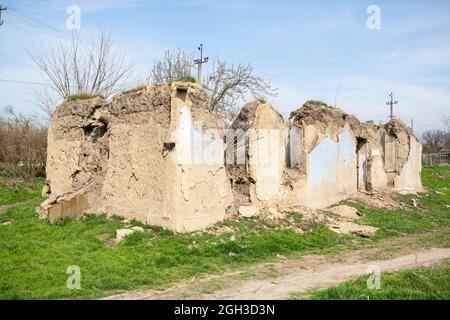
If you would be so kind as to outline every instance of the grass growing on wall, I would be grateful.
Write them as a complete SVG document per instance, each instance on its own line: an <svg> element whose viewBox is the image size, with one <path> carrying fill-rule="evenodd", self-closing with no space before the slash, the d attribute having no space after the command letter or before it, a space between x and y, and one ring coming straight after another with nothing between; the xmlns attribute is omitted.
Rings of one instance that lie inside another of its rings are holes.
<svg viewBox="0 0 450 320"><path fill-rule="evenodd" d="M86 100L91 99L96 97L105 98L99 95L91 95L84 93L78 93L76 94L71 95L66 98L67 101L71 101Z"/></svg>

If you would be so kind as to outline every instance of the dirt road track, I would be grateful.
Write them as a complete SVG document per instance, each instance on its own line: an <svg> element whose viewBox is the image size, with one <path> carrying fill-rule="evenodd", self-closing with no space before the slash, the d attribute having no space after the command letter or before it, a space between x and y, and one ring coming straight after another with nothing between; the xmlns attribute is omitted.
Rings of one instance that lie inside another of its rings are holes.
<svg viewBox="0 0 450 320"><path fill-rule="evenodd" d="M386 272L399 271L420 266L429 266L446 259L450 259L450 249L436 248L429 249L385 260L370 261L328 262L326 257L318 256L307 256L293 262L288 260L284 263L289 263L288 273L276 278L255 280L235 281L230 287L207 294L194 294L190 296L182 285L163 291L133 292L107 297L106 299L176 299L182 298L187 299L250 299L285 299L292 293L304 292L312 289L325 288L344 282L365 274L370 266L377 266L381 273Z"/></svg>

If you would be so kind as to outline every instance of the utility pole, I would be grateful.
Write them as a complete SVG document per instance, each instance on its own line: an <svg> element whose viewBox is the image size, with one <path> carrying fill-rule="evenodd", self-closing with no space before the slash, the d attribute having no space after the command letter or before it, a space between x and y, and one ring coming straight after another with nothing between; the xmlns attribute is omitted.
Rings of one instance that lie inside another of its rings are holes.
<svg viewBox="0 0 450 320"><path fill-rule="evenodd" d="M3 25L2 15L2 11L6 11L7 9L7 8L2 6L1 4L0 6L0 26Z"/></svg>
<svg viewBox="0 0 450 320"><path fill-rule="evenodd" d="M415 120L411 119L411 131L414 132L414 121Z"/></svg>
<svg viewBox="0 0 450 320"><path fill-rule="evenodd" d="M393 111L393 106L396 104L398 104L398 101L394 101L393 98L393 93L391 92L389 96L390 96L390 101L386 102L387 105L390 105L390 116L389 116L391 120L394 118Z"/></svg>
<svg viewBox="0 0 450 320"><path fill-rule="evenodd" d="M202 67L203 63L207 63L209 59L209 57L207 57L203 58L203 44L199 44L201 45L197 48L200 52L200 58L195 60L194 59L194 64L197 64L198 66L198 70L197 83L201 84L202 80Z"/></svg>

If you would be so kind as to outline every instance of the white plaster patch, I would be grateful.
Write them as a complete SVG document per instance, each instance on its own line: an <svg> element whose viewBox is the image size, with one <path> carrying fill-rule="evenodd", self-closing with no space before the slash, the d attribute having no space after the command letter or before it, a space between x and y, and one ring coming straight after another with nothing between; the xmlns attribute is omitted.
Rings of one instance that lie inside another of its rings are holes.
<svg viewBox="0 0 450 320"><path fill-rule="evenodd" d="M270 200L280 195L281 176L280 159L283 159L284 155L284 146L282 142L283 136L283 131L275 129L267 130L261 129L263 130L258 130L253 134L252 132L250 139L255 142L252 145L252 164L255 168L256 186L256 191L257 195L260 200Z"/></svg>
<svg viewBox="0 0 450 320"><path fill-rule="evenodd" d="M308 178L309 183L313 186L318 186L324 183L336 183L338 148L338 144L334 141L329 138L325 138L318 146L317 145L309 155Z"/></svg>

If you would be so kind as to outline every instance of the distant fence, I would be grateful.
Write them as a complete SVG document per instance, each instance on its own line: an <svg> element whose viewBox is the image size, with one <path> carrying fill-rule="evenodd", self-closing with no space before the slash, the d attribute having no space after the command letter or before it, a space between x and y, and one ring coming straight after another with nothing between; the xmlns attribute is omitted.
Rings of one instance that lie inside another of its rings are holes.
<svg viewBox="0 0 450 320"><path fill-rule="evenodd" d="M450 165L450 152L440 152L442 153L423 154L422 159L422 164L426 166L441 166Z"/></svg>

